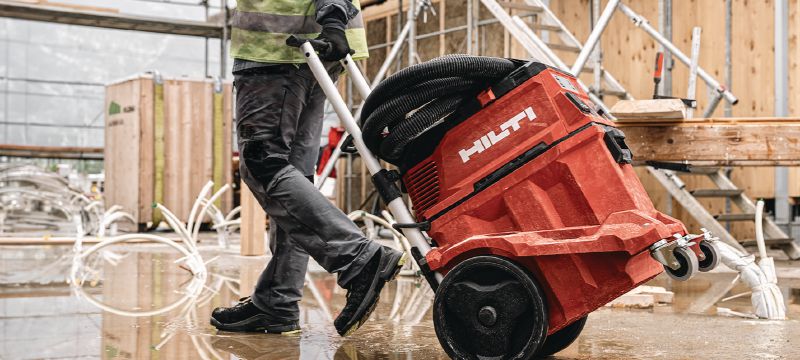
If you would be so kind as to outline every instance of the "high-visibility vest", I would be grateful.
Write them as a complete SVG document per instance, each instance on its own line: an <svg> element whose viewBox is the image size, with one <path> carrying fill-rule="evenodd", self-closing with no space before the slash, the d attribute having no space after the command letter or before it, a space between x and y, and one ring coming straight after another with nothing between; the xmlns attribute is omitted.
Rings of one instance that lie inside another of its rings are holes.
<svg viewBox="0 0 800 360"><path fill-rule="evenodd" d="M291 35L307 38L317 37L322 27L316 22L315 17L316 10L314 0L238 0L232 19L231 52L232 57L252 61L272 63L305 63L305 58L298 49L289 47L285 43L286 39ZM350 48L355 50L354 59L361 59L369 57L363 20L361 15L359 0L352 0L353 4L360 11L347 25L345 31Z"/></svg>

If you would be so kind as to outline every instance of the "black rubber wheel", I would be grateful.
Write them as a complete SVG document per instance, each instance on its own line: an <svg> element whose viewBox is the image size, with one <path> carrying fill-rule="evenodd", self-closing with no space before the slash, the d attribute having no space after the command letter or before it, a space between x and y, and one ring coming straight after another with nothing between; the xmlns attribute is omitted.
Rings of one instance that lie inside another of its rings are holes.
<svg viewBox="0 0 800 360"><path fill-rule="evenodd" d="M447 274L439 286L435 295L433 320L436 333L440 343L449 356L454 359L528 359L533 357L545 341L548 325L547 308L542 290L531 274L526 270L508 259L494 256L477 256L459 263Z"/></svg>
<svg viewBox="0 0 800 360"><path fill-rule="evenodd" d="M557 353L568 347L570 345L575 341L582 331L589 316L585 316L581 318L552 334L547 337L543 345L537 354L538 357L546 357Z"/></svg>
<svg viewBox="0 0 800 360"><path fill-rule="evenodd" d="M672 252L680 264L679 268L674 270L666 266L664 268L668 275L675 280L682 281L687 281L697 273L699 267L698 262L698 258L692 250L687 248L678 247Z"/></svg>
<svg viewBox="0 0 800 360"><path fill-rule="evenodd" d="M705 241L699 242L699 247L702 252L705 256L704 260L698 262L699 267L699 271L703 272L707 272L713 270L718 265L719 261L719 257L716 249L714 245Z"/></svg>

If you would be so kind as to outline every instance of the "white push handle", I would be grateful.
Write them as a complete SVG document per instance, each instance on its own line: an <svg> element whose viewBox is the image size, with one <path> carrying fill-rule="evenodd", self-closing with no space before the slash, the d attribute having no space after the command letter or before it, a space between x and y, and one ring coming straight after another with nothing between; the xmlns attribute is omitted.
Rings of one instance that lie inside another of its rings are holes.
<svg viewBox="0 0 800 360"><path fill-rule="evenodd" d="M354 144L369 172L374 175L383 170L377 158L366 146L362 138L361 130L346 105L324 66L318 57L312 44L306 41L300 47L307 60L308 65L326 96L342 122L346 130L353 138ZM432 249L419 228L403 228L402 232L409 241L412 247L417 248L423 257ZM398 223L415 223L414 219L403 201L401 196L390 201L387 206ZM352 67L351 74L359 87L357 78L362 81L365 88L360 90L368 90L369 86L352 60L348 55L345 66ZM441 274L435 273L437 281L441 281Z"/></svg>

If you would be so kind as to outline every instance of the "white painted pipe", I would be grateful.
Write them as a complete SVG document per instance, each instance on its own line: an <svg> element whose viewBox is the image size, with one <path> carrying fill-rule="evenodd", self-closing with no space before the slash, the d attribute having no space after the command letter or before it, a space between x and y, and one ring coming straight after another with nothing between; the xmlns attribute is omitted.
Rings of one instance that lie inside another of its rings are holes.
<svg viewBox="0 0 800 360"><path fill-rule="evenodd" d="M766 248L765 243L763 229L763 218L764 200L758 200L756 205L755 220L755 230L756 240L759 252L760 259L764 259L767 258Z"/></svg>
<svg viewBox="0 0 800 360"><path fill-rule="evenodd" d="M357 90L362 97L362 98L366 98L371 92L371 87L367 82L355 61L348 54L342 62L345 66Z"/></svg>
<svg viewBox="0 0 800 360"><path fill-rule="evenodd" d="M383 169L378 160L369 150L363 140L361 131L334 84L310 43L306 41L301 47L309 66L345 128L353 136L354 144L369 172L374 175ZM399 223L412 223L416 222L408 209L405 205L402 198L399 197L389 202L387 206ZM420 230L416 228L407 228L402 231L413 247L417 248L423 256L432 249Z"/></svg>
<svg viewBox="0 0 800 360"><path fill-rule="evenodd" d="M609 23L612 16L621 0L610 0L607 4L596 25L592 32L590 34L581 51L577 57L571 69L571 73L578 77L580 73L589 57L593 51L603 32Z"/></svg>

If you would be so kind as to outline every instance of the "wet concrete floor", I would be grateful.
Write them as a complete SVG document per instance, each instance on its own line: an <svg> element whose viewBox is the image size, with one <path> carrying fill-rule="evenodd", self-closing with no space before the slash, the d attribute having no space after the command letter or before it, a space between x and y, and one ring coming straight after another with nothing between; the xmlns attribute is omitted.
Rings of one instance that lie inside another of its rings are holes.
<svg viewBox="0 0 800 360"><path fill-rule="evenodd" d="M58 248L15 250L30 253L32 267L26 279L20 272L26 264L5 259L0 274L0 359L79 358L140 359L446 359L433 330L430 307L433 295L426 285L411 277L402 277L383 291L379 306L369 321L351 337L341 338L335 332L331 320L344 304L345 291L336 287L334 278L313 268L301 307L302 334L291 336L218 332L207 323L213 307L230 304L249 291L265 263L265 258L243 258L229 252L206 251L204 259L217 258L210 263L207 280L199 288L188 272L172 264L178 256L159 247L139 245L135 249L123 247L115 249L117 265L99 260L92 266L99 271L96 279L91 279L78 291L63 283L63 275L69 270L68 251ZM787 287L791 321L764 321L708 315L717 305L747 312L749 304L746 298L720 303L713 301L707 309L702 303L710 292L717 291L715 284L733 279L733 274L712 274L677 286L664 278L657 278L653 284L672 288L676 293L675 306L658 306L652 309L634 310L603 308L591 314L585 329L577 341L553 359L799 359L800 306L794 303L798 291ZM730 293L743 291L737 286Z"/></svg>

